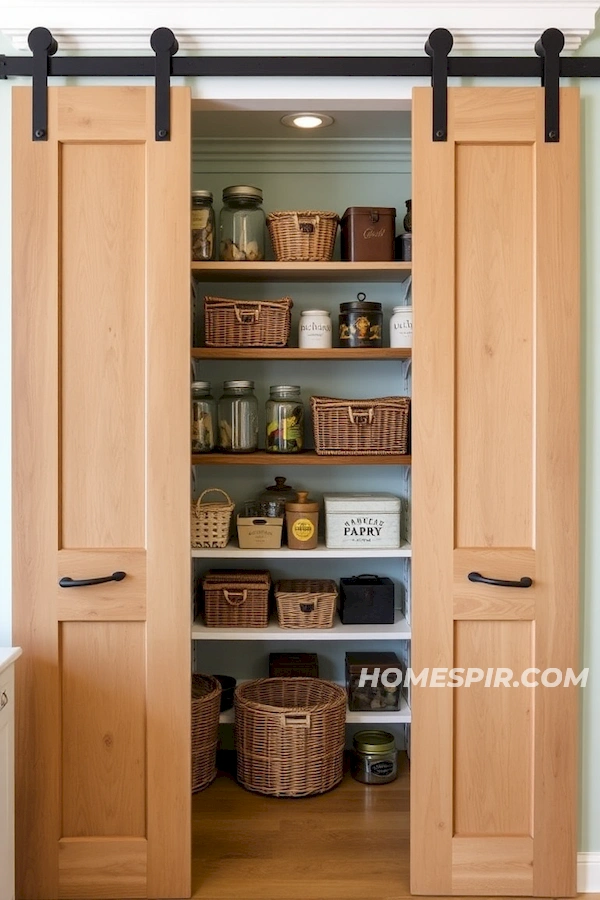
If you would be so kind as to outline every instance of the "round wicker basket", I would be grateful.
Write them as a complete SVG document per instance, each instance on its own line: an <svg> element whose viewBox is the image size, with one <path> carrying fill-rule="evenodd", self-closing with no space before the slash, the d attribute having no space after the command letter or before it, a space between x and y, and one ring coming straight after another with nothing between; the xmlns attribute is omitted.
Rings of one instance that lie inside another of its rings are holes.
<svg viewBox="0 0 600 900"><path fill-rule="evenodd" d="M216 777L216 753L218 742L220 703L222 689L219 681L211 675L192 674L191 697L192 770L192 792L197 792L207 787Z"/></svg>
<svg viewBox="0 0 600 900"><path fill-rule="evenodd" d="M334 787L342 780L345 736L346 694L344 689L335 683L315 678L262 678L239 685L235 693L235 741L237 753L237 774L239 782L249 790L275 796L299 797L322 793Z"/></svg>

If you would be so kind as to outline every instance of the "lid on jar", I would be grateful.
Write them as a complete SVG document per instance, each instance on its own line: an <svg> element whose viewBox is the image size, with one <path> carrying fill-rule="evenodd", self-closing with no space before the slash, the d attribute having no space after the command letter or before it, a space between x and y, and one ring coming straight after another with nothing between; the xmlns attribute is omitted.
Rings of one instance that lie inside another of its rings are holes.
<svg viewBox="0 0 600 900"><path fill-rule="evenodd" d="M301 390L300 386L296 385L272 385L269 389L271 394L277 394L290 393L299 394Z"/></svg>
<svg viewBox="0 0 600 900"><path fill-rule="evenodd" d="M254 389L254 381L236 380L230 381L225 381L223 385L224 390L226 391L230 389Z"/></svg>
<svg viewBox="0 0 600 900"><path fill-rule="evenodd" d="M324 316L329 317L331 313L327 310L310 309L308 310L302 310L301 313L302 316Z"/></svg>
<svg viewBox="0 0 600 900"><path fill-rule="evenodd" d="M262 201L263 197L262 189L248 185L232 185L223 189L223 201L227 201L228 199L244 197Z"/></svg>
<svg viewBox="0 0 600 900"><path fill-rule="evenodd" d="M356 733L353 738L353 744L356 750L367 753L387 752L395 750L395 742L394 737L391 733L380 730L365 730Z"/></svg>
<svg viewBox="0 0 600 900"><path fill-rule="evenodd" d="M398 313L402 313L411 312L412 314L412 305L400 305L402 306L397 306L393 307L393 312L394 314Z"/></svg>
<svg viewBox="0 0 600 900"><path fill-rule="evenodd" d="M286 477L280 476L275 476L275 484L269 486L265 488L265 492L275 492L279 493L284 492L288 492L292 493L296 496L296 491L289 485L285 483L286 481Z"/></svg>
<svg viewBox="0 0 600 900"><path fill-rule="evenodd" d="M357 295L357 300L340 304L340 312L357 311L367 311L382 312L382 303L376 302L366 301L366 294L360 291Z"/></svg>
<svg viewBox="0 0 600 900"><path fill-rule="evenodd" d="M368 216L373 222L377 222L381 217L390 217L395 218L396 214L396 208L376 207L350 207L345 210L342 217L342 221L353 216L362 215Z"/></svg>
<svg viewBox="0 0 600 900"><path fill-rule="evenodd" d="M207 200L211 203L213 200L213 195L212 191L206 190L196 190L191 192L192 199L203 199Z"/></svg>
<svg viewBox="0 0 600 900"><path fill-rule="evenodd" d="M319 508L319 503L315 501L307 501L308 491L297 491L297 501L290 501L286 502L286 511L293 512L318 512Z"/></svg>
<svg viewBox="0 0 600 900"><path fill-rule="evenodd" d="M204 381L196 381L191 384L192 390L196 390L210 392L211 388L211 383Z"/></svg>

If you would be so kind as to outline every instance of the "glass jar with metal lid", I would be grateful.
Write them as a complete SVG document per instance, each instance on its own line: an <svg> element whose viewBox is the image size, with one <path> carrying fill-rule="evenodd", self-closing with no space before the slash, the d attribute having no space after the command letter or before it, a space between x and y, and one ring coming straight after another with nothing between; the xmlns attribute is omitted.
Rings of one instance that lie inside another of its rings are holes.
<svg viewBox="0 0 600 900"><path fill-rule="evenodd" d="M228 261L256 261L263 260L265 256L265 215L261 205L263 197L261 189L250 185L236 185L227 187L223 191L223 206L220 213L220 259Z"/></svg>
<svg viewBox="0 0 600 900"><path fill-rule="evenodd" d="M207 190L192 191L191 204L191 229L192 261L209 261L215 259L215 216L212 204L213 200L213 193Z"/></svg>
<svg viewBox="0 0 600 900"><path fill-rule="evenodd" d="M191 386L191 445L192 453L206 453L212 451L215 446L216 402L210 392L212 387L209 382L193 382Z"/></svg>
<svg viewBox="0 0 600 900"><path fill-rule="evenodd" d="M353 749L351 761L351 774L357 780L366 784L381 784L393 781L397 778L397 754L394 737L391 733L378 730L366 730L355 733L353 740Z"/></svg>
<svg viewBox="0 0 600 900"><path fill-rule="evenodd" d="M258 403L254 392L254 381L225 381L224 386L224 392L218 403L219 439L220 449L227 452L252 452L258 450Z"/></svg>
<svg viewBox="0 0 600 900"><path fill-rule="evenodd" d="M266 404L266 447L267 451L279 453L293 453L301 451L304 443L304 409L299 386L289 385L275 385L270 387L270 396Z"/></svg>

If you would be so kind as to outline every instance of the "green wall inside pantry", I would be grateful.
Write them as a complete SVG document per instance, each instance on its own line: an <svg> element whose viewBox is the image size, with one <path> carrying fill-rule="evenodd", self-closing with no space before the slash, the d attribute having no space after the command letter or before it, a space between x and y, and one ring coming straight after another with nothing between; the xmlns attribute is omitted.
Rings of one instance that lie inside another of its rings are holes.
<svg viewBox="0 0 600 900"><path fill-rule="evenodd" d="M581 851L600 852L600 678L594 663L600 656L600 358L597 349L600 339L600 254L597 247L600 227L600 80L589 79L580 81L582 104L582 411L583 419L582 456L582 664L591 667L588 686L582 693L580 825L579 847ZM10 262L11 232L11 165L10 132L11 86L21 83L29 85L29 80L13 79L0 82L0 207L4 213L0 218L0 433L3 439L0 445L0 646L11 643L11 481L10 458L11 275ZM383 79L372 79L367 89L359 84L360 79L320 79L318 84L308 79L302 86L296 86L290 96L349 96L351 90L366 96L393 97L395 88ZM208 79L191 83L195 96L236 96L233 79ZM600 56L600 33L598 29L577 55ZM0 53L12 54L16 52L8 39L0 33ZM259 96L264 83L257 79L244 85L245 96L255 88ZM81 83L118 84L118 79L93 79ZM140 79L124 83L150 83ZM408 83L404 79L402 92Z"/></svg>

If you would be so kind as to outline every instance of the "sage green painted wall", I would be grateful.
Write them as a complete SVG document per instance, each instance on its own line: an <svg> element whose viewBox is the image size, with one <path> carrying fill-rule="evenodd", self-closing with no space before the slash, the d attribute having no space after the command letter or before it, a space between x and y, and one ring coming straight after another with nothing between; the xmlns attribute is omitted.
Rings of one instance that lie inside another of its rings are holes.
<svg viewBox="0 0 600 900"><path fill-rule="evenodd" d="M582 449L582 523L583 527L582 596L582 664L591 668L588 686L582 693L580 850L600 852L600 680L594 666L600 652L600 355L596 349L600 342L600 312L598 308L600 289L600 81L590 79L581 81L582 115L582 322L583 348L582 373L583 444ZM10 534L10 312L11 308L10 263L10 89L17 81L0 81L0 473L0 645L10 644ZM587 42L579 55L600 55L600 32ZM13 46L0 35L0 53L14 54ZM321 96L328 96L322 79L318 88Z"/></svg>

